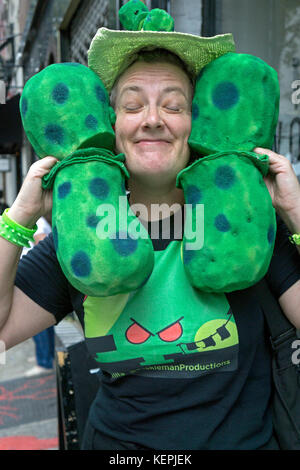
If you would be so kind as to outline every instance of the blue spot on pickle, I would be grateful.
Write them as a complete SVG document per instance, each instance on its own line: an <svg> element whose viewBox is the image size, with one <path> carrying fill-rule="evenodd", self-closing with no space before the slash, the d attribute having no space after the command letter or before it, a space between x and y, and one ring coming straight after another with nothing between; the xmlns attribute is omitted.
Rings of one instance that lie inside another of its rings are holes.
<svg viewBox="0 0 300 470"><path fill-rule="evenodd" d="M230 224L225 215L223 214L219 214L215 219L215 220L214 224L218 231L222 232L226 232L230 230Z"/></svg>
<svg viewBox="0 0 300 470"><path fill-rule="evenodd" d="M56 144L61 145L63 144L64 136L64 132L62 128L62 127L59 126L54 124L49 124L51 125L47 125L45 129L45 135L48 140L52 143Z"/></svg>
<svg viewBox="0 0 300 470"><path fill-rule="evenodd" d="M58 186L58 197L61 199L65 198L70 192L71 190L71 182L64 182Z"/></svg>
<svg viewBox="0 0 300 470"><path fill-rule="evenodd" d="M52 92L52 97L56 103L60 104L64 104L68 99L69 95L69 88L63 83L58 83L54 88Z"/></svg>
<svg viewBox="0 0 300 470"><path fill-rule="evenodd" d="M71 261L71 266L74 274L78 277L86 277L90 274L91 270L91 264L90 259L87 254L83 251L78 251L73 257Z"/></svg>
<svg viewBox="0 0 300 470"><path fill-rule="evenodd" d="M131 237L127 234L126 233L126 238L120 238L120 232L118 232L115 239L111 239L111 241L116 252L120 255L125 257L130 255L134 253L136 250L138 245L138 241L134 239L130 238Z"/></svg>
<svg viewBox="0 0 300 470"><path fill-rule="evenodd" d="M89 183L89 189L92 195L93 195L99 199L103 200L104 199L108 196L109 190L109 186L105 179L99 177L92 179Z"/></svg>
<svg viewBox="0 0 300 470"><path fill-rule="evenodd" d="M101 87L100 85L97 85L95 89L96 91L96 96L99 101L103 103L106 103L106 95L104 91Z"/></svg>
<svg viewBox="0 0 300 470"><path fill-rule="evenodd" d="M268 230L267 237L268 241L270 245L273 243L275 236L275 231L273 226L270 226Z"/></svg>
<svg viewBox="0 0 300 470"><path fill-rule="evenodd" d="M215 184L221 189L228 189L234 184L235 180L235 173L233 169L229 166L228 165L225 165L218 167L215 174Z"/></svg>
<svg viewBox="0 0 300 470"><path fill-rule="evenodd" d="M226 110L234 106L238 102L239 98L239 92L237 88L233 83L229 82L221 82L215 87L213 91L212 98L214 105L218 108L222 110Z"/></svg>
<svg viewBox="0 0 300 470"><path fill-rule="evenodd" d="M192 106L192 119L195 120L199 117L199 108L197 104L195 103L193 103Z"/></svg>
<svg viewBox="0 0 300 470"><path fill-rule="evenodd" d="M92 115L91 114L87 116L85 120L85 124L88 129L94 129L96 128L98 124L98 120Z"/></svg>
<svg viewBox="0 0 300 470"><path fill-rule="evenodd" d="M187 250L184 244L183 251L183 264L187 265L188 264L190 263L193 258L195 254L195 250Z"/></svg>
<svg viewBox="0 0 300 470"><path fill-rule="evenodd" d="M195 185L191 185L186 188L186 195L187 203L192 205L193 207L201 201L202 197L202 193L200 189L196 186Z"/></svg>
<svg viewBox="0 0 300 470"><path fill-rule="evenodd" d="M28 109L28 102L26 98L22 98L21 109L21 110L23 117L25 117Z"/></svg>
<svg viewBox="0 0 300 470"><path fill-rule="evenodd" d="M58 247L58 234L56 226L53 226L52 230L53 240L55 251L57 251Z"/></svg>
<svg viewBox="0 0 300 470"><path fill-rule="evenodd" d="M97 225L100 219L99 217L93 214L94 215L89 215L86 220L87 226L92 228L96 228Z"/></svg>

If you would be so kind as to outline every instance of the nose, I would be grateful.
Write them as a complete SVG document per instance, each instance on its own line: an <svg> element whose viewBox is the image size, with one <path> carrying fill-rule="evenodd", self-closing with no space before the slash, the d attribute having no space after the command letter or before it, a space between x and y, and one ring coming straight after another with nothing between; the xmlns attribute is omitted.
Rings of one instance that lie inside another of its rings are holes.
<svg viewBox="0 0 300 470"><path fill-rule="evenodd" d="M164 123L161 117L159 108L157 105L153 104L146 107L143 118L142 127L144 128L148 128L159 129L163 127Z"/></svg>

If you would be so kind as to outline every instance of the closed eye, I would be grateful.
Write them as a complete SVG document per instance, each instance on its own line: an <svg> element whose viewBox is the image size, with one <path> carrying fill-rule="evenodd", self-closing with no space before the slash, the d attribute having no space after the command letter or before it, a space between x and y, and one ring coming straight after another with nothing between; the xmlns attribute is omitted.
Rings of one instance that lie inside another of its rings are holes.
<svg viewBox="0 0 300 470"><path fill-rule="evenodd" d="M178 107L172 107L168 106L164 108L167 109L169 111L176 112L180 112L181 109Z"/></svg>
<svg viewBox="0 0 300 470"><path fill-rule="evenodd" d="M130 112L134 112L139 110L143 107L139 106L124 106L125 111Z"/></svg>

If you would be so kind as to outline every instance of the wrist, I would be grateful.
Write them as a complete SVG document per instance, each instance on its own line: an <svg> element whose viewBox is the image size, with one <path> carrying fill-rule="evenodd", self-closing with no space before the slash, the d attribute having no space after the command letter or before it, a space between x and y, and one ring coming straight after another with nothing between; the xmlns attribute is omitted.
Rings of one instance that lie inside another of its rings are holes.
<svg viewBox="0 0 300 470"><path fill-rule="evenodd" d="M300 205L299 208L295 208L295 209L283 212L278 211L279 214L282 219L289 230L291 234L300 234Z"/></svg>
<svg viewBox="0 0 300 470"><path fill-rule="evenodd" d="M37 225L34 226L34 228L29 228L19 224L8 216L9 209L6 209L0 218L0 236L10 242L18 246L26 247L30 247L30 243L34 243L34 235L37 229Z"/></svg>
<svg viewBox="0 0 300 470"><path fill-rule="evenodd" d="M27 228L32 229L35 225L37 221L39 218L39 216L35 216L26 212L26 210L25 210L20 207L19 207L14 203L9 210L7 215L18 224L19 224Z"/></svg>

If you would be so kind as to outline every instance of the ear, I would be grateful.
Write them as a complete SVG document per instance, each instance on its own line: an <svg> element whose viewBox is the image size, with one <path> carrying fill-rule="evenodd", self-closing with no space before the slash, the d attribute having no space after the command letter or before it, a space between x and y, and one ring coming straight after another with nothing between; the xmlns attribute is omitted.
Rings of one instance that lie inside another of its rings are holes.
<svg viewBox="0 0 300 470"><path fill-rule="evenodd" d="M116 115L114 110L110 105L109 108L109 115L110 121L113 127L114 127L116 120Z"/></svg>

